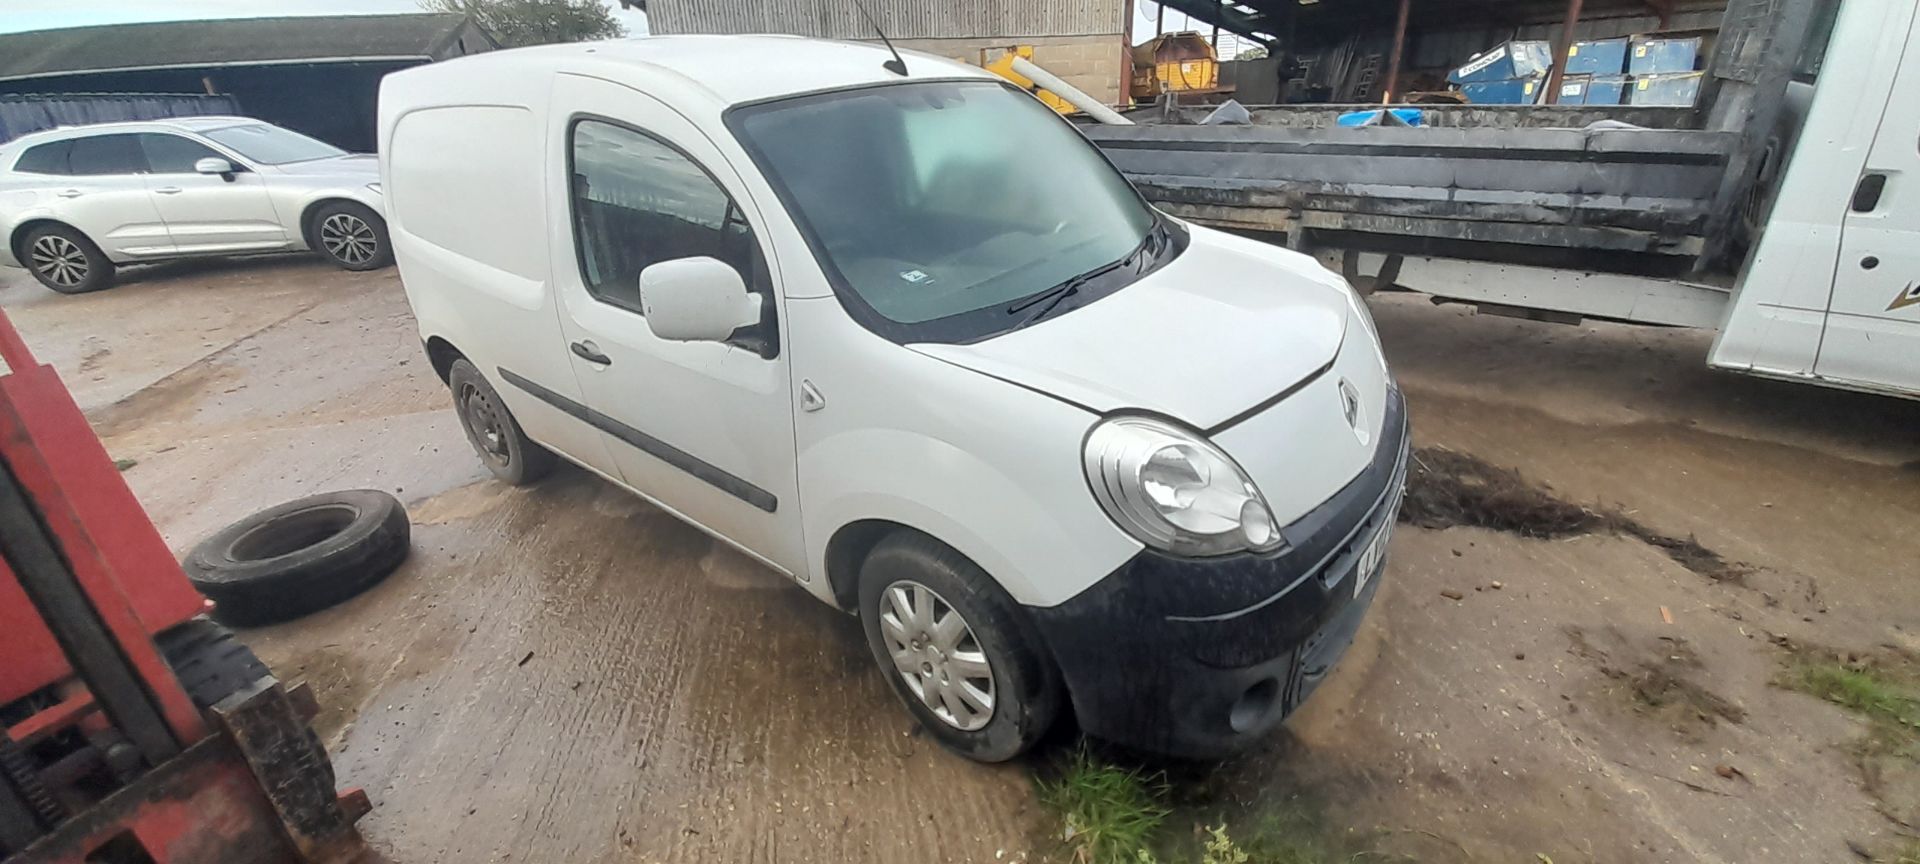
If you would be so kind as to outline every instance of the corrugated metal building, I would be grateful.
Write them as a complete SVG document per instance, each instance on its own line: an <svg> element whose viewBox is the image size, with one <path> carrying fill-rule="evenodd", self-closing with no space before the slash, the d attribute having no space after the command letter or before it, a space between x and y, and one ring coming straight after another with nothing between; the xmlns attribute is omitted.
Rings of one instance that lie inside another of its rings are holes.
<svg viewBox="0 0 1920 864"><path fill-rule="evenodd" d="M375 143L375 107L380 77L402 68L498 48L493 38L462 15L422 13L362 16L265 18L141 23L57 29L0 35L0 94L191 93L233 95L244 113L356 151L371 151Z"/></svg>
<svg viewBox="0 0 1920 864"><path fill-rule="evenodd" d="M862 4L896 45L978 64L1015 45L1032 45L1036 62L1109 105L1120 102L1126 66L1124 35L1127 11L1126 0L864 0L647 0L644 4L651 32L658 34L711 33L788 33L825 38L874 40L874 30L861 13Z"/></svg>
<svg viewBox="0 0 1920 864"><path fill-rule="evenodd" d="M56 127L189 116L232 115L241 113L237 101L230 95L156 93L152 94L106 94L0 95L0 143L34 132Z"/></svg>

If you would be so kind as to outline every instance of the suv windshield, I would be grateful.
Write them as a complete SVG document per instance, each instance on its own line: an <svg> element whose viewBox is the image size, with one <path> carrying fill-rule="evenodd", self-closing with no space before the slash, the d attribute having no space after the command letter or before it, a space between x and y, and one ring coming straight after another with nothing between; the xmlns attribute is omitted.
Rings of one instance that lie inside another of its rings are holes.
<svg viewBox="0 0 1920 864"><path fill-rule="evenodd" d="M345 151L325 143L283 128L262 124L251 124L211 130L203 133L206 137L230 148L255 164L278 165L347 155Z"/></svg>
<svg viewBox="0 0 1920 864"><path fill-rule="evenodd" d="M850 313L871 329L897 341L967 342L982 339L1117 291L1177 254L1185 238L1158 216L1093 146L1050 109L1024 93L992 81L951 81L878 86L784 99L737 108L727 121L793 214Z"/></svg>

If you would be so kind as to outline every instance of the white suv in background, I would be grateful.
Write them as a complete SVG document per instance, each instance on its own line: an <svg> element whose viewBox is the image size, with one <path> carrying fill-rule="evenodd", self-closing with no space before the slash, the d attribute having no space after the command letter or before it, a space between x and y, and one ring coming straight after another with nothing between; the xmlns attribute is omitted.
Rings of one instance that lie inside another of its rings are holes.
<svg viewBox="0 0 1920 864"><path fill-rule="evenodd" d="M0 146L0 265L25 267L45 286L61 293L80 293L110 286L117 265L179 258L312 250L347 270L371 270L391 264L376 157L350 153L286 129L240 117L196 117L63 128L24 136Z"/></svg>

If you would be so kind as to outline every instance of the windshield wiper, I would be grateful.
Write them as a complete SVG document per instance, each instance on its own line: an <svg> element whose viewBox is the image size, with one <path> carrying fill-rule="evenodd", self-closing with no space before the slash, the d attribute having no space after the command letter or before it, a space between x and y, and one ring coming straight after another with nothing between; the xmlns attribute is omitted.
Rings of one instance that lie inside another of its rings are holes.
<svg viewBox="0 0 1920 864"><path fill-rule="evenodd" d="M1036 305L1041 307L1013 328L1017 329L1036 322L1051 313L1067 298L1077 295L1082 286L1093 279L1123 267L1130 266L1148 252L1157 252L1164 235L1163 225L1157 219L1154 225L1137 246L1122 258L1071 278L1055 287L1039 293L1009 307L1006 314L1017 314Z"/></svg>
<svg viewBox="0 0 1920 864"><path fill-rule="evenodd" d="M1015 314L1039 304L1045 304L1013 328L1018 329L1038 321L1050 313L1067 298L1077 294L1081 285L1093 276L1108 271L1109 267L1074 277L1056 287L1043 292L1009 308L1007 314Z"/></svg>

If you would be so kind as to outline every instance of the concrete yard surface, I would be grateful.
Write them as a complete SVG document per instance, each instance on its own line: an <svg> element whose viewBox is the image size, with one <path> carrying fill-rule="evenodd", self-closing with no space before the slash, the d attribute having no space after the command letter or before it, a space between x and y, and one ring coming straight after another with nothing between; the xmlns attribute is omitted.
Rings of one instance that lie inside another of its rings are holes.
<svg viewBox="0 0 1920 864"><path fill-rule="evenodd" d="M323 613L242 634L283 678L312 683L342 784L365 786L376 807L361 825L375 847L396 862L1066 860L1058 819L1035 803L1029 762L987 768L945 753L915 729L868 656L858 625L731 549L603 481L570 468L526 490L494 483L471 452L419 343L395 270L352 275L299 259L197 262L127 271L126 284L94 295L56 296L16 271L0 271L0 302L37 352L59 370L177 553L229 521L299 495L361 486L391 491L410 506L413 557L373 591ZM1541 539L1480 527L1399 527L1379 599L1355 646L1329 682L1270 742L1219 765L1169 768L1196 807L1247 817L1306 801L1329 830L1364 834L1380 852L1426 861L1822 863L1891 855L1920 827L1920 776L1910 756L1862 757L1862 719L1782 683L1796 660L1821 651L1904 658L1920 655L1920 595L1913 590L1920 506L1920 404L1713 372L1703 366L1710 333L1597 324L1571 327L1488 317L1403 293L1370 301L1409 402L1417 445L1508 469L1549 497L1619 515L1728 563L1720 579L1631 534L1606 529Z"/></svg>

